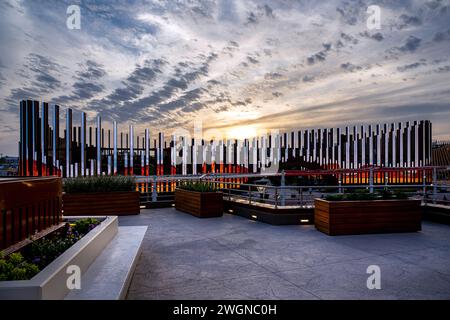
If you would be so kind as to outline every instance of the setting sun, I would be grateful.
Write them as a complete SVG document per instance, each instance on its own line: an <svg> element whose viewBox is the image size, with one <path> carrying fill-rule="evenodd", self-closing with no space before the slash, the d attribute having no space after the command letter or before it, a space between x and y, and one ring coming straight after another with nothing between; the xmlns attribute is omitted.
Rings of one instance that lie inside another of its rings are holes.
<svg viewBox="0 0 450 320"><path fill-rule="evenodd" d="M226 135L228 139L229 138L242 140L250 138L257 136L257 129L253 126L240 126L238 127L234 127L227 129Z"/></svg>

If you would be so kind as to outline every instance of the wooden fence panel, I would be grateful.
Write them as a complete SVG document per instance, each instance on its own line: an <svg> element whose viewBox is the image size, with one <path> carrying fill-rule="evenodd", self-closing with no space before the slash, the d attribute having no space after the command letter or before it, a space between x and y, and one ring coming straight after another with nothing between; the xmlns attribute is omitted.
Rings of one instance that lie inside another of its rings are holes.
<svg viewBox="0 0 450 320"><path fill-rule="evenodd" d="M21 241L59 222L61 218L61 207L62 185L61 178L55 177L47 178L15 178L0 180L0 249L4 249Z"/></svg>

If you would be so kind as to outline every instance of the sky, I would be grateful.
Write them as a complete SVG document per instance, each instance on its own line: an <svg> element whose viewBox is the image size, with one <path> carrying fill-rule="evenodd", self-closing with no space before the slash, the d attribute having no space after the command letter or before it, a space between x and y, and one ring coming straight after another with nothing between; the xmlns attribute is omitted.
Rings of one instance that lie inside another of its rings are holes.
<svg viewBox="0 0 450 320"><path fill-rule="evenodd" d="M134 1L48 0L1 0L0 8L0 153L13 155L17 153L20 99L35 99L74 109L74 123L79 122L80 111L85 111L91 123L99 113L105 126L116 119L125 131L128 124L135 124L138 135L146 127L153 133L163 131L168 134L179 127L192 131L194 121L202 121L204 130L217 130L229 137L257 134L270 129L288 130L416 120L432 120L434 139L450 139L450 0L444 0L356 0L298 1L290 0L138 0ZM80 7L80 29L69 29L67 9L72 4ZM372 4L380 7L380 29L370 29L367 24L369 16L367 9Z"/></svg>

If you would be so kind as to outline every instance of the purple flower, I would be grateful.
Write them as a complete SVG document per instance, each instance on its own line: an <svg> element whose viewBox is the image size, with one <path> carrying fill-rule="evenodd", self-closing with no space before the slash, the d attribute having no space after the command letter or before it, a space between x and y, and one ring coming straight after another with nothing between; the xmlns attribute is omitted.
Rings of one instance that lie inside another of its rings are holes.
<svg viewBox="0 0 450 320"><path fill-rule="evenodd" d="M32 263L35 264L39 263L41 260L41 258L39 257L35 257L34 259L33 257Z"/></svg>

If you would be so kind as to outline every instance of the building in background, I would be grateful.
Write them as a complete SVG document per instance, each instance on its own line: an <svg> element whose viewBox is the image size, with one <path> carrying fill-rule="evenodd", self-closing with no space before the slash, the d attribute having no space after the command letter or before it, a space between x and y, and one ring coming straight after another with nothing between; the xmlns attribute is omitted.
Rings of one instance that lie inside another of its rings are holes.
<svg viewBox="0 0 450 320"><path fill-rule="evenodd" d="M4 156L0 155L0 175L1 177L10 176L17 176L18 174L18 169L19 159L18 157Z"/></svg>
<svg viewBox="0 0 450 320"><path fill-rule="evenodd" d="M413 169L431 165L432 157L432 123L427 120L399 123L379 124L363 126L350 126L343 128L326 128L299 130L246 139L242 141L234 140L207 141L199 139L172 136L168 139L161 133L156 133L147 128L142 136L136 135L133 125L130 125L127 132L118 132L116 121L109 126L102 123L100 115L96 118L95 126L87 126L86 114L81 112L78 127L73 124L73 111L69 109L65 110L65 127L60 126L60 107L56 105L52 106L38 101L25 100L20 102L19 174L26 176L56 175L67 177L108 174L141 175L161 175L219 173L264 173L276 163L296 161L302 168L339 169L358 169L370 167L404 168L415 174Z"/></svg>

